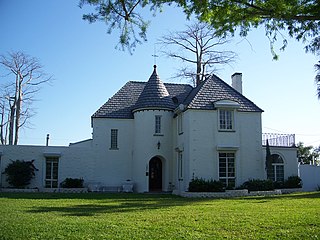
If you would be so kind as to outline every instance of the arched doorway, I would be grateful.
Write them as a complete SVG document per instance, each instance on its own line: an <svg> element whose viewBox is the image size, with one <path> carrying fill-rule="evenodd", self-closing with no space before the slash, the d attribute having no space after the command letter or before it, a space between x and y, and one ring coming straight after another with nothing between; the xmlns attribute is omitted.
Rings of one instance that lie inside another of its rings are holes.
<svg viewBox="0 0 320 240"><path fill-rule="evenodd" d="M149 162L149 191L162 191L162 163L161 159L157 157L153 157Z"/></svg>

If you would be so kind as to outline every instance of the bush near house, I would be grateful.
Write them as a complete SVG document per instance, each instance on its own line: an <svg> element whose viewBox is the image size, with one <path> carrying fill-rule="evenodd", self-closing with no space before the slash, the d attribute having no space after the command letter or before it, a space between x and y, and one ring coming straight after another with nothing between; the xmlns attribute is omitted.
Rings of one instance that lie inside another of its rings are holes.
<svg viewBox="0 0 320 240"><path fill-rule="evenodd" d="M61 188L83 188L83 184L84 180L81 178L66 178L60 185Z"/></svg>
<svg viewBox="0 0 320 240"><path fill-rule="evenodd" d="M254 179L250 179L242 184L238 189L248 189L248 191L267 191L274 190L274 185L272 180L266 180Z"/></svg>
<svg viewBox="0 0 320 240"><path fill-rule="evenodd" d="M189 184L189 189L188 187L189 192L224 192L225 190L224 184L220 181L212 180L206 180L202 178L194 178L196 179L192 179L192 180Z"/></svg>
<svg viewBox="0 0 320 240"><path fill-rule="evenodd" d="M296 176L289 176L288 179L283 182L279 182L279 181L274 182L271 180L269 180L251 179L242 184L238 189L248 189L248 191L268 191L276 189L291 188L301 188L302 186L302 181L300 177Z"/></svg>
<svg viewBox="0 0 320 240"><path fill-rule="evenodd" d="M20 160L16 160L7 165L4 172L7 176L7 182L12 186L16 188L24 188L28 185L29 185L31 180L35 175L35 171L39 171L38 170L33 164L34 160L28 161Z"/></svg>
<svg viewBox="0 0 320 240"><path fill-rule="evenodd" d="M289 188L302 188L302 181L300 177L298 176L289 176L291 177L287 177L289 178L283 182L274 182L274 186L276 189Z"/></svg>

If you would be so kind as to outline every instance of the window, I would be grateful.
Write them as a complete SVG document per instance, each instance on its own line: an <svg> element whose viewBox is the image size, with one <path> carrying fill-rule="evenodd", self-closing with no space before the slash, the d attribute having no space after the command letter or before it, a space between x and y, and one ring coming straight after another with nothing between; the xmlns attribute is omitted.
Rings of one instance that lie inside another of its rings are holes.
<svg viewBox="0 0 320 240"><path fill-rule="evenodd" d="M223 182L226 187L235 187L235 153L231 152L219 152L219 180Z"/></svg>
<svg viewBox="0 0 320 240"><path fill-rule="evenodd" d="M219 109L219 128L220 130L229 131L234 130L234 112L233 110Z"/></svg>
<svg viewBox="0 0 320 240"><path fill-rule="evenodd" d="M118 129L111 129L111 142L110 149L118 149Z"/></svg>
<svg viewBox="0 0 320 240"><path fill-rule="evenodd" d="M182 116L182 114L179 114L177 117L177 124L178 134L182 134L183 132Z"/></svg>
<svg viewBox="0 0 320 240"><path fill-rule="evenodd" d="M156 115L155 118L155 134L161 134L161 117L160 115Z"/></svg>
<svg viewBox="0 0 320 240"><path fill-rule="evenodd" d="M45 187L48 188L57 188L58 186L58 166L59 158L57 157L46 157L46 170Z"/></svg>
<svg viewBox="0 0 320 240"><path fill-rule="evenodd" d="M277 154L272 154L271 157L272 164L271 165L271 169L267 171L268 179L270 179L273 181L278 181L283 182L284 180L284 162L281 156Z"/></svg>
<svg viewBox="0 0 320 240"><path fill-rule="evenodd" d="M183 157L182 152L178 152L178 180L181 181L183 180Z"/></svg>

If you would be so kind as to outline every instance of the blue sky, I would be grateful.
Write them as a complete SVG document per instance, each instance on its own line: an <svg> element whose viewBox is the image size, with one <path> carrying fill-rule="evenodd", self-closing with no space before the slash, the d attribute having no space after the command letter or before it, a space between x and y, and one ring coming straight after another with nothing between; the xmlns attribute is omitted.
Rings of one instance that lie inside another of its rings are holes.
<svg viewBox="0 0 320 240"><path fill-rule="evenodd" d="M169 31L182 30L187 23L186 19L179 9L172 7L166 8L154 18L150 17L151 23L148 33L148 42L138 46L133 55L115 49L119 36L116 31L111 35L107 34L107 29L103 23L89 24L82 20L82 14L87 11L78 7L78 0L57 0L53 1L33 0L24 1L18 0L0 0L0 54L10 51L23 51L28 54L39 59L47 73L53 75L54 80L51 85L44 85L34 105L37 115L32 118L32 126L21 131L20 144L30 144L41 145L45 144L46 134L50 133L50 145L68 145L69 143L91 138L91 115L118 90L129 80L147 81L153 70L154 58L152 57L156 40ZM306 145L320 146L320 102L316 96L316 87L314 82L316 57L303 51L303 44L290 40L286 52L281 52L279 61L273 61L268 40L264 35L263 28L251 32L245 41L237 36L227 48L238 53L238 60L233 64L220 69L216 74L230 84L230 76L235 72L243 72L243 94L265 111L262 115L263 132L296 133L296 141L303 141ZM157 58L158 72L163 82L185 83L171 78L180 63L162 56Z"/></svg>

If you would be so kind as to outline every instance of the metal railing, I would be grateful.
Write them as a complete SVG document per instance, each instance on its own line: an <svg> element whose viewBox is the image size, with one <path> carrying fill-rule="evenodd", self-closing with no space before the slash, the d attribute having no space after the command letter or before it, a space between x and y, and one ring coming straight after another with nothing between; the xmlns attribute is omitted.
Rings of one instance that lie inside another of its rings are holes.
<svg viewBox="0 0 320 240"><path fill-rule="evenodd" d="M268 139L269 146L289 147L291 147L295 146L295 134L288 134L270 133L263 133L262 136L262 145L266 145Z"/></svg>

